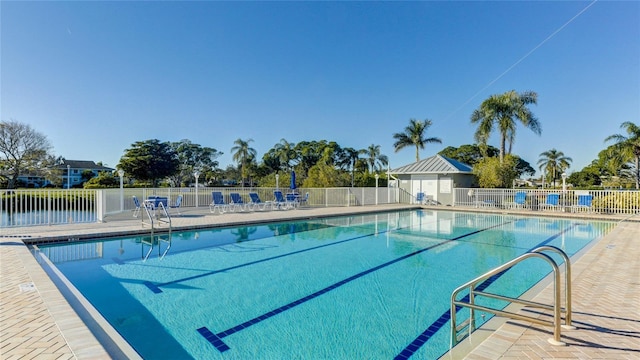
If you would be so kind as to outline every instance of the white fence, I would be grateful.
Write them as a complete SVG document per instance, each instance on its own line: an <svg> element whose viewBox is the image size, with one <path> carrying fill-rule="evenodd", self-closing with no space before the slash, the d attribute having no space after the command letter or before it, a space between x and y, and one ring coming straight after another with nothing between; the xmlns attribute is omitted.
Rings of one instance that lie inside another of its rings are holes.
<svg viewBox="0 0 640 360"><path fill-rule="evenodd" d="M167 197L169 204L175 204L178 196L182 195L181 208L193 208L208 207L212 200L211 191L222 191L226 203L231 202L230 193L239 193L245 201L249 202L249 192L257 192L262 201L274 200L274 188L136 188L85 190L81 189L59 190L0 190L0 228L7 227L62 224L69 223L90 223L104 220L106 216L133 211L136 207L131 197L135 196L142 200L152 196ZM304 195L310 193L306 206L317 207L358 206L393 203L401 202L399 188L323 188L297 189L298 194ZM285 194L289 189L282 189Z"/></svg>
<svg viewBox="0 0 640 360"><path fill-rule="evenodd" d="M88 190L81 189L59 190L0 190L0 228L9 227L62 224L71 223L88 223L102 221L107 216L133 211L135 207L131 196L136 196L141 200L153 196L167 197L170 204L174 204L180 194L183 198L181 206L185 208L195 208L208 207L211 202L211 191L221 191L226 202L230 202L230 193L237 192L248 202L250 192L256 192L263 201L273 200L275 188L224 188L135 188ZM515 208L523 208L532 210L571 211L591 212L601 214L633 214L640 213L640 191L590 190L541 190L456 188L454 194L454 207L484 207L504 209ZM384 187L370 188L323 188L297 189L298 194L309 194L307 206L317 207L361 206L394 203L415 203L415 197L401 189ZM557 194L558 201L557 205L548 205L549 194ZM590 203L588 207L580 203L580 196L590 195ZM519 193L523 203L517 203L515 195Z"/></svg>
<svg viewBox="0 0 640 360"><path fill-rule="evenodd" d="M640 191L614 190L562 190L499 189L455 188L454 206L498 208L504 209L515 208L571 212L591 212L601 214L635 214L640 213Z"/></svg>

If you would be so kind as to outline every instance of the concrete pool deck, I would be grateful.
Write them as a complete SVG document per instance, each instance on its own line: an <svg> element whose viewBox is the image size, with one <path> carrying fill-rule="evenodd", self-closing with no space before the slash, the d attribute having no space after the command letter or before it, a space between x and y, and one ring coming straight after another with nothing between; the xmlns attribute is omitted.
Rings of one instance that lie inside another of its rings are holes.
<svg viewBox="0 0 640 360"><path fill-rule="evenodd" d="M496 331L478 330L487 334L480 340L476 337L463 341L462 346L442 358L493 359L533 359L552 358L575 359L640 359L640 259L640 222L625 221L620 224L586 251L573 265L573 320L576 330L563 330L562 338L568 346L552 346L546 340L552 336L549 328L518 321L503 321ZM87 327L31 253L25 243L46 239L71 240L81 238L112 236L149 231L142 228L140 220L132 218L131 212L108 217L104 223L75 224L13 228L2 228L0 235L0 359L106 359L116 357L129 357L127 352L114 354L113 345L99 340L89 328L95 329L95 323ZM416 206L398 205L379 205L377 206L329 208L307 208L296 210L241 213L210 214L208 208L182 209L183 216L171 218L174 228L193 229L214 226L231 226L251 223L364 213L411 208ZM547 285L533 300L547 302L552 293L552 285ZM601 219L617 221L623 217L602 217ZM528 211L511 213L523 215L537 215ZM466 210L459 208L444 208L448 210ZM577 215L590 218L594 215Z"/></svg>

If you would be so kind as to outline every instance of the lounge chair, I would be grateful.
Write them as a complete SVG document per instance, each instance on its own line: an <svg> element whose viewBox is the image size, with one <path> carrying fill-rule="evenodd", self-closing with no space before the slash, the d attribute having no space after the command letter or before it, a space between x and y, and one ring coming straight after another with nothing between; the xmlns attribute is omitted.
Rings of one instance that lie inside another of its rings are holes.
<svg viewBox="0 0 640 360"><path fill-rule="evenodd" d="M137 197L136 196L132 196L132 197L135 207L133 214L133 217L137 218L141 210L141 205Z"/></svg>
<svg viewBox="0 0 640 360"><path fill-rule="evenodd" d="M250 198L250 202L249 204L252 208L253 209L263 210L267 210L267 207L272 208L273 208L273 202L269 201L265 202L261 201L261 200L258 194L254 192L250 192L249 194Z"/></svg>
<svg viewBox="0 0 640 360"><path fill-rule="evenodd" d="M176 197L176 201L173 205L169 205L169 209L174 209L178 216L179 214L181 217L180 209L183 197L182 195L178 195L177 199Z"/></svg>
<svg viewBox="0 0 640 360"><path fill-rule="evenodd" d="M581 194L583 195L578 195L578 199L577 204L573 205L571 208L571 212L576 212L581 210L590 211L592 207L592 203L593 197L591 194Z"/></svg>
<svg viewBox="0 0 640 360"><path fill-rule="evenodd" d="M510 204L512 208L525 208L526 204L526 199L527 195L525 191L520 191L515 193L513 203Z"/></svg>
<svg viewBox="0 0 640 360"><path fill-rule="evenodd" d="M222 192L218 192L214 191L213 193L212 191L212 202L209 207L210 207L210 212L215 214L215 210L218 209L219 213L221 214L228 210L228 205L224 202L224 198Z"/></svg>
<svg viewBox="0 0 640 360"><path fill-rule="evenodd" d="M559 209L559 194L551 193L553 194L548 194L546 198L546 203L542 204L538 206L543 209L547 208L554 209Z"/></svg>
<svg viewBox="0 0 640 360"><path fill-rule="evenodd" d="M244 211L248 209L247 205L243 200L240 194L238 193L230 193L231 201L228 207L232 211L241 210L239 211Z"/></svg>
<svg viewBox="0 0 640 360"><path fill-rule="evenodd" d="M298 199L298 205L300 206L307 205L308 203L309 196L309 192L306 192L304 197Z"/></svg>
<svg viewBox="0 0 640 360"><path fill-rule="evenodd" d="M294 208L293 207L294 203L290 201L288 201L280 190L275 190L274 193L275 200L274 201L276 208L285 210Z"/></svg>

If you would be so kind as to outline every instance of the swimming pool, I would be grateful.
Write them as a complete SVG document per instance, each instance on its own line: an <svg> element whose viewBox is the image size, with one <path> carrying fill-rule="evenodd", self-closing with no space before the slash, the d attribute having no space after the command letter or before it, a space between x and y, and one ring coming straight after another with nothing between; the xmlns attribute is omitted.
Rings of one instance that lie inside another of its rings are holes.
<svg viewBox="0 0 640 360"><path fill-rule="evenodd" d="M106 239L89 242L44 246L39 248L110 323L144 358L275 359L437 358L449 349L449 296L457 286L540 245L556 245L572 255L613 227L614 223L564 219L533 218L505 215L416 210L233 228L177 232L151 244L146 237ZM547 274L550 268L543 261L522 262L490 284L491 291L518 297Z"/></svg>

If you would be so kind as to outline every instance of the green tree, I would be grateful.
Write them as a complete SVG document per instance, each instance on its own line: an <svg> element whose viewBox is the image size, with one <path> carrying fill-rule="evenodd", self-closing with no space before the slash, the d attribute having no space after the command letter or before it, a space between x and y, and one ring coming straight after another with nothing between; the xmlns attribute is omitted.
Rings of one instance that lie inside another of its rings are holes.
<svg viewBox="0 0 640 360"><path fill-rule="evenodd" d="M366 156L366 160L369 166L370 172L373 173L383 169L387 166L388 162L388 157L381 153L381 146L373 144L363 151Z"/></svg>
<svg viewBox="0 0 640 360"><path fill-rule="evenodd" d="M468 165L473 166L485 157L497 157L499 154L499 149L489 145L483 147L477 144L466 145L463 145L458 148L450 146L442 150L438 154L458 161ZM518 177L525 175L534 176L535 171L528 162L516 155L512 155L517 159L516 172Z"/></svg>
<svg viewBox="0 0 640 360"><path fill-rule="evenodd" d="M582 188L586 188L596 186L600 186L602 183L600 174L600 170L596 164L592 163L581 170L573 173L569 175L567 181L575 187Z"/></svg>
<svg viewBox="0 0 640 360"><path fill-rule="evenodd" d="M292 169L293 162L298 158L297 152L295 150L295 143L291 143L286 140L283 137L278 144L274 147L276 156L277 156L279 161L284 167L284 168L280 170L289 171Z"/></svg>
<svg viewBox="0 0 640 360"><path fill-rule="evenodd" d="M563 152L559 151L554 148L550 150L544 152L540 154L540 158L538 162L539 168L544 173L550 174L555 188L556 185L556 180L560 174L561 174L570 167L572 160L570 157L565 156Z"/></svg>
<svg viewBox="0 0 640 360"><path fill-rule="evenodd" d="M18 121L2 121L0 124L0 152L3 156L0 160L0 174L6 173L8 189L14 188L21 173L34 172L46 167L46 163L51 146L46 136L33 129L30 125L17 122Z"/></svg>
<svg viewBox="0 0 640 360"><path fill-rule="evenodd" d="M432 124L432 120L426 119L423 121L419 121L415 119L410 119L410 123L404 130L404 132L393 134L393 138L396 140L394 144L395 153L406 147L415 146L416 150L416 162L420 160L419 153L419 149L424 149L426 144L431 143L442 143L441 139L434 137L427 138L425 133Z"/></svg>
<svg viewBox="0 0 640 360"><path fill-rule="evenodd" d="M93 177L83 184L83 188L87 189L110 188L115 188L119 187L119 178L113 175L113 173L105 171L101 171L97 176Z"/></svg>
<svg viewBox="0 0 640 360"><path fill-rule="evenodd" d="M516 165L517 167L517 157L510 155L506 155L502 162L496 157L490 157L484 158L477 162L473 169L473 173L478 179L479 186L483 188L506 188L512 185L517 176Z"/></svg>
<svg viewBox="0 0 640 360"><path fill-rule="evenodd" d="M178 171L170 177L171 182L176 186L186 185L195 181L194 173L197 171L204 176L218 167L218 163L215 159L222 155L222 153L213 148L207 147L192 143L190 140L184 139L178 142L172 142L171 146L177 155L179 162Z"/></svg>
<svg viewBox="0 0 640 360"><path fill-rule="evenodd" d="M257 154L256 150L250 147L249 143L254 141L251 139L245 140L239 139L234 141L235 146L231 147L232 159L239 164L241 173L243 186L244 186L245 179L249 178L249 163L255 160Z"/></svg>
<svg viewBox="0 0 640 360"><path fill-rule="evenodd" d="M116 167L125 171L128 176L141 181L150 181L153 187L157 186L159 180L170 176L178 171L179 163L178 157L176 153L169 142L161 142L155 138L150 140L140 141L132 143L131 148L125 150L125 154L121 158L119 163Z"/></svg>
<svg viewBox="0 0 640 360"><path fill-rule="evenodd" d="M485 157L495 157L499 155L499 149L489 145L483 148L477 144L469 144L465 145L458 147L449 146L442 150L438 154L458 161L468 165L472 166Z"/></svg>
<svg viewBox="0 0 640 360"><path fill-rule="evenodd" d="M482 145L486 145L489 138L494 129L497 128L500 134L500 146L499 159L502 164L506 151L506 142L509 141L509 149L508 154L511 154L511 148L515 138L516 130L516 119L539 136L541 133L541 126L538 120L526 105L537 104L537 94L530 90L519 95L514 89L503 94L492 95L482 103L478 109L474 110L471 116L471 123L479 125L474 136L475 140Z"/></svg>
<svg viewBox="0 0 640 360"><path fill-rule="evenodd" d="M329 165L324 162L319 162L310 168L307 176L303 183L303 187L307 188L330 187L339 187L348 186L350 180L348 174L339 171L333 166Z"/></svg>
<svg viewBox="0 0 640 360"><path fill-rule="evenodd" d="M613 148L626 162L633 162L634 166L633 167L634 174L633 175L635 182L636 189L640 189L640 127L632 122L623 122L620 127L627 132L627 136L620 134L616 134L609 136L605 139L605 142L614 141L615 143Z"/></svg>
<svg viewBox="0 0 640 360"><path fill-rule="evenodd" d="M350 147L346 147L348 148L343 148L343 151L341 155L340 164L345 165L350 172L351 176L351 185L353 188L355 181L355 175L354 175L356 164L360 158L361 151Z"/></svg>
<svg viewBox="0 0 640 360"><path fill-rule="evenodd" d="M82 183L84 183L88 181L96 176L91 170L86 169L82 172L81 177Z"/></svg>

